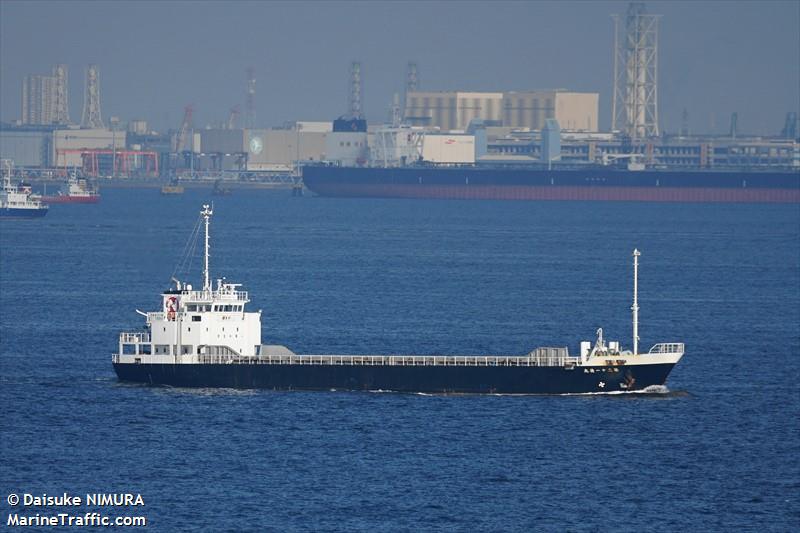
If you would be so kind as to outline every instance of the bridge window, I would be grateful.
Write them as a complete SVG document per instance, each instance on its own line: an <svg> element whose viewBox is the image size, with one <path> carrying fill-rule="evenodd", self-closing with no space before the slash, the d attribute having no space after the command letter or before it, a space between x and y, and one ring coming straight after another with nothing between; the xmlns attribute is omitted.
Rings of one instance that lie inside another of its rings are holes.
<svg viewBox="0 0 800 533"><path fill-rule="evenodd" d="M141 354L150 355L152 346L151 344L140 344L139 347L139 352L137 353Z"/></svg>
<svg viewBox="0 0 800 533"><path fill-rule="evenodd" d="M136 353L136 345L134 344L123 344L122 348L122 353L127 355L131 355Z"/></svg>
<svg viewBox="0 0 800 533"><path fill-rule="evenodd" d="M161 354L168 355L170 352L169 345L157 344L155 346L155 354Z"/></svg>

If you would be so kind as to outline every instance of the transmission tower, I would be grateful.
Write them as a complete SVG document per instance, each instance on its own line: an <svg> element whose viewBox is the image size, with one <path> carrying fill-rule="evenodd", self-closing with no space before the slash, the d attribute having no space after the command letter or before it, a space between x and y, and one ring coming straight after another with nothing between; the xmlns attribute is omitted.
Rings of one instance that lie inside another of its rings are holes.
<svg viewBox="0 0 800 533"><path fill-rule="evenodd" d="M227 129L236 129L238 125L238 121L240 113L240 109L239 105L235 105L235 106L231 108L227 124Z"/></svg>
<svg viewBox="0 0 800 533"><path fill-rule="evenodd" d="M55 80L54 94L55 92L53 122L57 124L70 124L69 112L68 89L68 78L67 65L63 64L56 64L53 69L53 76Z"/></svg>
<svg viewBox="0 0 800 533"><path fill-rule="evenodd" d="M409 62L407 68L406 94L407 93L418 91L418 73L417 64L414 62Z"/></svg>
<svg viewBox="0 0 800 533"><path fill-rule="evenodd" d="M634 141L659 135L657 108L657 64L658 24L661 15L646 14L644 4L634 2L629 5L624 23L620 25L620 17L613 14L614 26L614 94L612 109L612 130L621 130Z"/></svg>
<svg viewBox="0 0 800 533"><path fill-rule="evenodd" d="M358 119L363 118L362 103L362 89L361 66L360 62L354 62L351 64L350 77L350 89L349 94L350 114L351 118Z"/></svg>
<svg viewBox="0 0 800 533"><path fill-rule="evenodd" d="M408 105L408 98L410 93L417 91L419 86L417 64L410 60L407 65L406 76L406 83L403 106L403 115L405 116L406 112L406 108Z"/></svg>
<svg viewBox="0 0 800 533"><path fill-rule="evenodd" d="M193 128L193 119L192 117L194 108L192 104L188 104L185 108L183 122L176 138L176 152L180 153L189 149L190 144L188 138ZM193 148L193 139L191 145Z"/></svg>
<svg viewBox="0 0 800 533"><path fill-rule="evenodd" d="M84 103L81 126L85 128L103 128L104 126L101 116L100 97L99 72L97 65L91 64L86 68Z"/></svg>
<svg viewBox="0 0 800 533"><path fill-rule="evenodd" d="M400 96L398 93L394 93L393 98L391 109L390 116L391 123L393 127L398 127L401 125L403 118L401 112L400 100Z"/></svg>
<svg viewBox="0 0 800 533"><path fill-rule="evenodd" d="M256 119L255 104L256 81L254 69L253 67L248 67L246 71L247 81L246 108L246 112L245 127L250 129L255 128Z"/></svg>

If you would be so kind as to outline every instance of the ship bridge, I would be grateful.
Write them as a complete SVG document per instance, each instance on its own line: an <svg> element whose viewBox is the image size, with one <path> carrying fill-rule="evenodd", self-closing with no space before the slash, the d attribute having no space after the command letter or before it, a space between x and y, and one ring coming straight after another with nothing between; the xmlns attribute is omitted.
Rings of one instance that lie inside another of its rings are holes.
<svg viewBox="0 0 800 533"><path fill-rule="evenodd" d="M204 280L202 289L196 291L191 285L172 277L176 287L162 292L162 310L149 312L136 311L146 317L147 332L122 332L119 338L119 358L148 363L178 362L187 363L196 362L200 356L214 354L245 356L255 355L261 345L261 311L247 312L245 306L250 302L248 292L240 290L241 284L227 282L224 277L217 279L215 289L210 282L209 263L209 222L212 212L206 204L201 214L205 222L205 245Z"/></svg>

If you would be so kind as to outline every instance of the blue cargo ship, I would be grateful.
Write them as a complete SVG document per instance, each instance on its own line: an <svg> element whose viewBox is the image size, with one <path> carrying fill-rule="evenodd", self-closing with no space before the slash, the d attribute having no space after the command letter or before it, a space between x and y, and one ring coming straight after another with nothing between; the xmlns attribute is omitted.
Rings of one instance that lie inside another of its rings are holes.
<svg viewBox="0 0 800 533"><path fill-rule="evenodd" d="M633 330L631 350L622 349L618 341L607 341L599 328L595 342L583 341L577 354L571 355L568 347L541 347L520 355L342 355L336 354L298 355L285 346L261 344L261 311L247 311L248 293L222 278L212 285L209 270L209 221L213 211L205 205L201 214L205 225L205 257L202 289L174 279L175 286L161 293L161 309L145 313L137 310L146 320L145 329L120 333L117 352L111 356L114 369L120 381L186 387L259 388L281 390L353 390L427 393L552 394L631 392L663 386L671 370L684 355L684 344L679 342L657 343L647 351L639 351L638 318L638 250L634 250Z"/></svg>

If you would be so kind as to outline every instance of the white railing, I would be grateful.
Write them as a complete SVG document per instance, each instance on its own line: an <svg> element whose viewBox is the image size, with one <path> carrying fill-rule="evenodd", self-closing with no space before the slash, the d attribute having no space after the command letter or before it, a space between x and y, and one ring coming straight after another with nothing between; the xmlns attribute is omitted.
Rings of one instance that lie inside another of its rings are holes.
<svg viewBox="0 0 800 533"><path fill-rule="evenodd" d="M578 363L576 358L553 352L548 357L544 354L535 357L533 353L527 356L425 356L403 355L274 355L252 356L228 355L220 353L209 354L208 349L213 347L206 347L207 353L197 356L201 364L264 364L287 365L338 365L381 366L501 366L509 367L516 366L565 366Z"/></svg>
<svg viewBox="0 0 800 533"><path fill-rule="evenodd" d="M539 347L528 355L536 362L536 366L564 366L570 364L576 364L580 360L576 357L569 357L568 348L564 347Z"/></svg>
<svg viewBox="0 0 800 533"><path fill-rule="evenodd" d="M648 353L653 354L684 354L684 343L660 343L651 347Z"/></svg>
<svg viewBox="0 0 800 533"><path fill-rule="evenodd" d="M199 347L201 354L200 356L201 360L204 356L213 357L223 357L227 358L234 357L241 357L237 351L225 345L203 345Z"/></svg>
<svg viewBox="0 0 800 533"><path fill-rule="evenodd" d="M199 290L186 291L182 296L182 300L190 302L195 302L210 303L214 300L227 301L248 301L248 291L222 290L205 291Z"/></svg>
<svg viewBox="0 0 800 533"><path fill-rule="evenodd" d="M124 332L120 334L120 342L126 344L131 344L150 343L151 338L149 333L145 332Z"/></svg>

